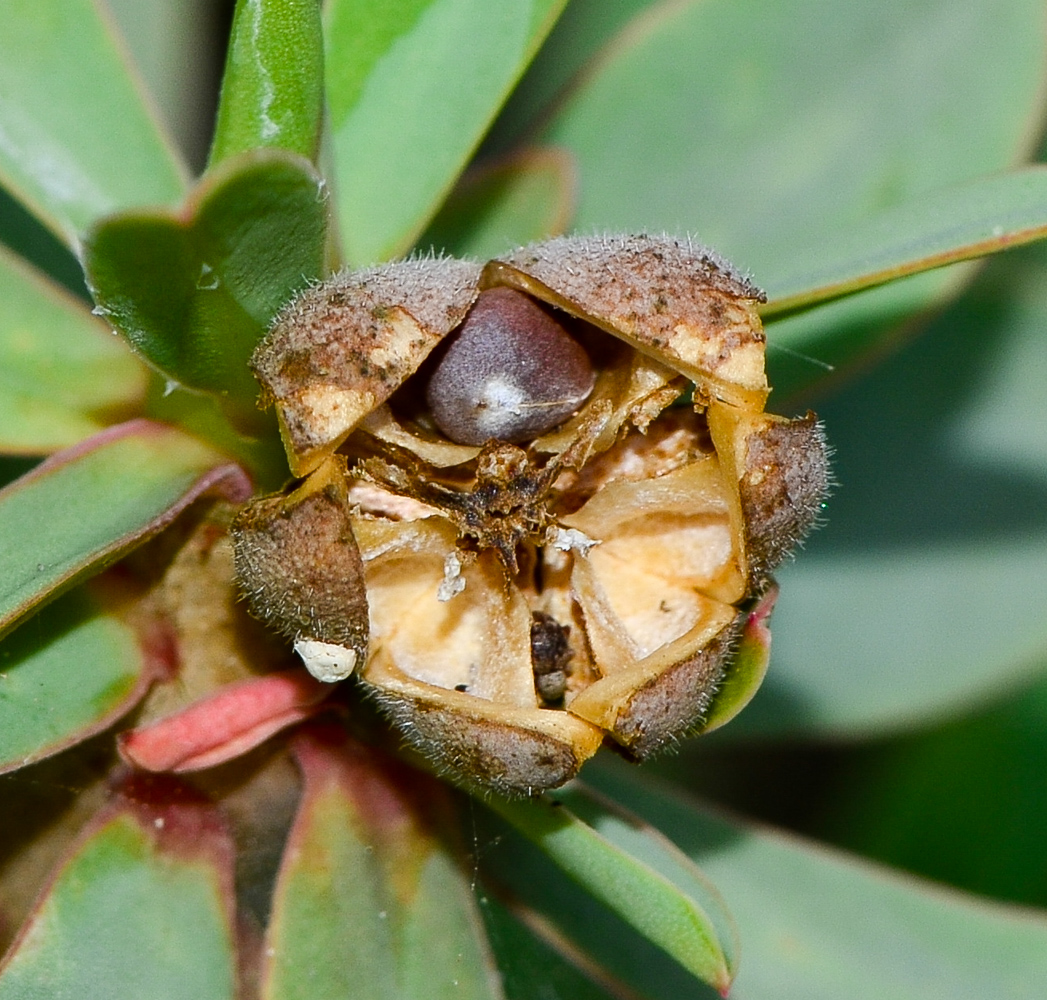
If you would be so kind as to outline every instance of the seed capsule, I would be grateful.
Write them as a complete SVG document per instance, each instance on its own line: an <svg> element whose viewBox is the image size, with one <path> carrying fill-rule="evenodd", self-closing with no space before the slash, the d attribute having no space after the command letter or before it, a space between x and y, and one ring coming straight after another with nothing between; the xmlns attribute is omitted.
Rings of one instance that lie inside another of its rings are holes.
<svg viewBox="0 0 1047 1000"><path fill-rule="evenodd" d="M553 318L526 295L506 287L483 291L430 377L425 397L436 425L455 443L480 445L491 438L515 443L532 439L559 425L585 402L594 387L594 371L585 350Z"/></svg>
<svg viewBox="0 0 1047 1000"><path fill-rule="evenodd" d="M685 240L641 235L555 238L482 264L420 257L336 276L287 305L251 362L279 415L292 470L307 478L286 494L255 499L232 525L241 586L255 612L293 639L313 673L332 681L349 674L412 746L460 784L501 794L529 794L564 784L608 740L635 761L648 758L687 735L724 722L752 697L766 667L773 570L817 520L828 482L826 441L813 414L791 420L764 412L767 395L759 290L715 253ZM691 381L692 407L672 406Z"/></svg>

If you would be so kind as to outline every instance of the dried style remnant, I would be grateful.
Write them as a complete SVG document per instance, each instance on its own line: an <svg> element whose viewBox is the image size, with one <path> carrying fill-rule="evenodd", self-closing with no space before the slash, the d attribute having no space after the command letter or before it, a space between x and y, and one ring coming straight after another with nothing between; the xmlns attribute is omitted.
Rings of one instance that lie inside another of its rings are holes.
<svg viewBox="0 0 1047 1000"><path fill-rule="evenodd" d="M769 588L770 574L813 524L826 491L826 444L814 416L791 420L765 413L764 337L756 309L762 294L717 255L687 242L647 236L555 239L482 266L448 259L411 260L336 277L305 292L282 312L252 362L268 402L275 402L293 471L306 479L286 495L258 499L243 509L233 526L240 582L255 612L291 637L316 676L336 680L351 670L405 737L437 766L462 783L509 793L530 793L568 781L606 738L638 760L701 728L742 634L752 602ZM674 405L690 389L690 406Z"/></svg>

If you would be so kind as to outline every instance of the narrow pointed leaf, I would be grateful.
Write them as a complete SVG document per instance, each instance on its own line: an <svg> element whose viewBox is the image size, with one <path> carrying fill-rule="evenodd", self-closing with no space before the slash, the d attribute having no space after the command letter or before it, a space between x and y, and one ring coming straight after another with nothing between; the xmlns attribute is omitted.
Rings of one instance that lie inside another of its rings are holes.
<svg viewBox="0 0 1047 1000"><path fill-rule="evenodd" d="M983 177L963 185L939 190L870 218L831 241L831 255L821 247L797 254L800 263L795 272L781 273L765 288L769 300L760 310L764 317L776 316L926 270L985 255L1043 238L1047 233L1047 167L1036 165L1006 174Z"/></svg>
<svg viewBox="0 0 1047 1000"><path fill-rule="evenodd" d="M257 430L261 418L255 405L258 389L246 362L276 310L307 282L322 275L327 206L322 181L307 160L279 150L260 150L226 161L200 184L182 213L135 211L105 219L85 239L85 269L94 295L106 317L160 373L176 385L218 395L245 426Z"/></svg>
<svg viewBox="0 0 1047 1000"><path fill-rule="evenodd" d="M419 241L420 247L443 251L453 256L491 259L524 244L562 234L567 228L574 199L574 175L570 158L558 150L537 149L524 151L498 163L472 172L463 177Z"/></svg>
<svg viewBox="0 0 1047 1000"><path fill-rule="evenodd" d="M319 0L239 0L235 9L210 164L258 147L278 147L311 159L316 155L322 115L323 85L323 47Z"/></svg>
<svg viewBox="0 0 1047 1000"><path fill-rule="evenodd" d="M502 978L507 1000L530 1000L538 995L547 1000L633 1000L633 996L624 985L613 980L555 931L540 915L528 910L522 919L523 907L510 907L488 891L480 899L481 911ZM534 933L539 924L543 933Z"/></svg>
<svg viewBox="0 0 1047 1000"><path fill-rule="evenodd" d="M549 801L512 801L493 798L488 805L548 855L556 864L639 933L673 957L692 974L725 993L734 977L735 943L730 918L721 901L697 870L660 838L650 836L598 807L594 809L577 793L562 792ZM583 804L600 826L593 828L561 802Z"/></svg>
<svg viewBox="0 0 1047 1000"><path fill-rule="evenodd" d="M915 274L848 296L822 303L791 315L769 319L767 325L767 373L775 392L772 406L777 409L799 408L796 399L807 401L822 381L829 384L853 373L876 351L918 329L933 312L946 307L971 279L977 264L969 262Z"/></svg>
<svg viewBox="0 0 1047 1000"><path fill-rule="evenodd" d="M325 7L327 88L335 169L337 214L347 262L359 266L407 252L458 176L501 104L562 10L565 0L532 0L511 4L493 4L483 0L410 0L392 5L381 0L334 0Z"/></svg>
<svg viewBox="0 0 1047 1000"><path fill-rule="evenodd" d="M158 625L133 627L118 614L119 592L94 586L75 589L54 602L24 626L0 641L0 772L17 769L98 733L128 711L143 697L150 683L172 667L165 659Z"/></svg>
<svg viewBox="0 0 1047 1000"><path fill-rule="evenodd" d="M349 996L363 1000L438 1000L445 997L496 1000L501 996L487 951L479 916L474 910L468 878L458 859L432 831L447 822L441 815L443 790L428 778L360 746L347 743L337 730L314 730L295 744L306 783L302 803L289 839L277 885L267 940L262 996L269 1000Z"/></svg>
<svg viewBox="0 0 1047 1000"><path fill-rule="evenodd" d="M731 996L743 1000L877 1000L887 996L919 1000L983 1000L1023 1000L1036 995L1047 978L1047 918L1044 913L994 904L915 880L793 837L718 816L655 784L623 773L624 769L596 767L599 787L652 822L701 866L730 903L742 938L743 956Z"/></svg>
<svg viewBox="0 0 1047 1000"><path fill-rule="evenodd" d="M154 801L126 801L97 818L60 868L0 969L0 1000L24 1000L41 996L53 1000L198 1000L231 1000L239 994L232 912L232 844L212 807L192 799L189 789L170 785L144 790Z"/></svg>
<svg viewBox="0 0 1047 1000"><path fill-rule="evenodd" d="M0 407L0 452L38 454L69 446L110 424L142 411L149 373L118 338L65 290L0 249Z"/></svg>
<svg viewBox="0 0 1047 1000"><path fill-rule="evenodd" d="M9 629L34 608L68 588L79 579L97 572L170 523L193 500L208 492L220 492L232 499L245 499L251 486L238 466L226 463L222 456L188 435L167 426L140 420L117 426L65 452L58 453L0 492L0 630Z"/></svg>
<svg viewBox="0 0 1047 1000"><path fill-rule="evenodd" d="M71 247L77 248L79 234L98 217L140 203L174 203L185 189L185 172L160 129L108 17L93 0L1 0L0 13L0 180Z"/></svg>

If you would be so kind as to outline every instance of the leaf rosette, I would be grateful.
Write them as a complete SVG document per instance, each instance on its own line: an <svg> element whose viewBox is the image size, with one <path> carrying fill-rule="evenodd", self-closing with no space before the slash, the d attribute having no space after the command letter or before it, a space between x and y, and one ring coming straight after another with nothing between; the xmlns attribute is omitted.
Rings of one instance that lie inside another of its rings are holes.
<svg viewBox="0 0 1047 1000"><path fill-rule="evenodd" d="M724 681L755 607L772 590L771 572L815 522L827 485L826 440L812 413L793 420L765 413L764 337L757 311L763 293L717 254L686 241L642 235L598 238L565 237L529 246L483 265L449 258L417 258L341 274L302 293L283 309L252 359L266 403L275 403L292 471L301 478L289 490L247 504L233 524L238 578L254 612L292 639L312 673L326 681L355 675L409 742L456 781L505 793L531 793L567 782L606 739L637 761L706 726L721 688L741 703L751 695Z"/></svg>

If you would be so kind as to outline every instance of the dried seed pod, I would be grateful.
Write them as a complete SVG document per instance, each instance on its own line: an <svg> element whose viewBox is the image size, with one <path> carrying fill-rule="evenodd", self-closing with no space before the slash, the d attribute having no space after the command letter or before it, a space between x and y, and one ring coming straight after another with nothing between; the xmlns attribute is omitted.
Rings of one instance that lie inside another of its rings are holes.
<svg viewBox="0 0 1047 1000"><path fill-rule="evenodd" d="M753 602L771 586L769 575L816 520L828 482L825 439L812 415L792 421L762 412L767 394L757 288L713 252L667 237L561 238L527 247L483 267L446 260L410 261L339 277L308 291L283 311L255 357L254 368L277 406L294 470L318 469L291 497L259 501L239 521L238 568L255 608L289 635L351 650L359 682L413 746L460 783L506 793L531 793L567 781L606 738L640 760L725 713L714 702ZM516 405L486 424L476 403L519 368L527 372ZM693 408L670 407L690 383L695 384ZM573 317L571 335L552 317L556 310ZM310 500L334 495L341 475L345 502ZM292 519L294 531L274 528L273 516ZM259 536L274 555L253 558ZM749 696L731 680L732 705ZM548 411L532 423L526 409ZM445 336L449 343L423 364Z"/></svg>

